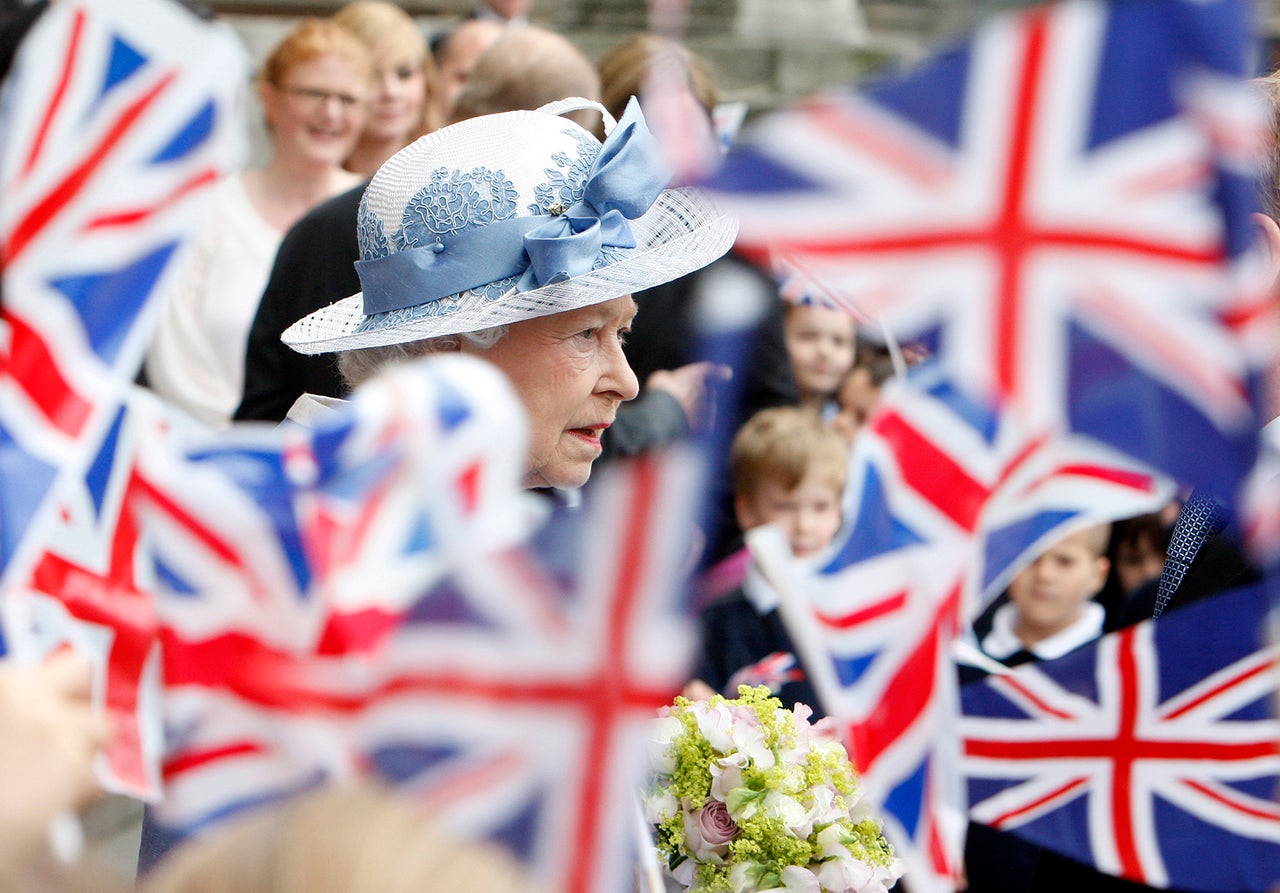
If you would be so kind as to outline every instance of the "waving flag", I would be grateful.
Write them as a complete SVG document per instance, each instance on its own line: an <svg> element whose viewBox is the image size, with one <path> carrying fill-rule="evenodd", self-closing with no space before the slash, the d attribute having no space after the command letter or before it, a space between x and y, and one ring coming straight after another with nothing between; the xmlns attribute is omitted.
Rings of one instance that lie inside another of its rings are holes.
<svg viewBox="0 0 1280 893"><path fill-rule="evenodd" d="M1241 309L1234 268L1248 249L1256 167L1266 149L1264 114L1245 78L1251 46L1249 5L1239 0L1131 0L1119 3L1071 0L993 19L968 42L902 75L856 93L829 95L765 118L748 132L711 183L742 216L740 247L822 294L889 325L900 340L930 338L961 388L1007 401L1035 427L1062 424L1124 450L1182 481L1197 484L1230 499L1251 461L1258 424L1248 395L1251 370L1234 321Z"/></svg>
<svg viewBox="0 0 1280 893"><path fill-rule="evenodd" d="M223 29L202 23L177 4L154 0L69 0L50 5L24 40L5 88L0 143L0 253L3 259L0 360L0 572L37 550L42 527L57 510L49 498L60 473L73 479L86 469L113 425L124 385L133 379L147 339L148 302L195 223L208 186L239 162L236 95L245 65L237 44Z"/></svg>
<svg viewBox="0 0 1280 893"><path fill-rule="evenodd" d="M138 417L119 411L79 487L67 487L60 512L29 572L7 588L2 606L7 635L15 659L35 661L67 642L89 658L95 669L94 698L111 719L112 737L99 767L99 776L107 789L150 800L159 796L158 770L161 744L158 643L144 538L132 506L139 487L136 471L138 438L156 433L145 428Z"/></svg>
<svg viewBox="0 0 1280 893"><path fill-rule="evenodd" d="M376 661L362 660L359 652L284 650L255 635L251 618L235 630L166 637L166 670L173 697L169 719L173 748L166 772L169 793L154 817L173 836L198 833L229 814L335 775L375 771L415 797L426 811L461 834L495 837L526 859L550 886L575 893L630 889L631 817L646 725L686 679L692 630L677 612L688 534L672 517L692 517L684 504L693 489L687 462L645 458L612 466L592 488L586 516L575 527L580 562L568 587L531 553L518 549L454 564L381 643ZM186 608L176 598L170 606L175 618Z"/></svg>
<svg viewBox="0 0 1280 893"><path fill-rule="evenodd" d="M4 89L0 132L0 451L0 562L7 643L18 659L34 659L67 641L83 652L95 666L94 699L110 714L115 734L98 770L107 788L146 798L157 796L159 734L154 631L140 556L143 538L129 505L136 486L136 447L141 428L122 408L144 346L148 302L181 244L194 227L205 188L238 161L233 95L244 60L231 37L170 3L70 0L51 5L25 38Z"/></svg>
<svg viewBox="0 0 1280 893"><path fill-rule="evenodd" d="M1033 664L963 689L963 758L975 820L1012 832L1103 871L1154 886L1201 890L1267 891L1280 879L1280 810L1275 797L1280 778L1280 723L1275 715L1277 646L1265 641L1269 601L1259 587L1221 595L1114 634L1057 661Z"/></svg>
<svg viewBox="0 0 1280 893"><path fill-rule="evenodd" d="M956 712L951 646L962 625L1027 561L1053 541L1081 527L1152 510L1170 499L1171 485L1115 451L1081 436L1031 432L1010 416L973 401L949 385L938 369L924 366L907 379L887 384L879 407L855 444L842 531L828 556L812 574L773 560L791 590L781 609L825 711L846 727L846 744L868 791L887 810L890 833L915 869L916 882L946 890L957 863L963 820L947 733Z"/></svg>

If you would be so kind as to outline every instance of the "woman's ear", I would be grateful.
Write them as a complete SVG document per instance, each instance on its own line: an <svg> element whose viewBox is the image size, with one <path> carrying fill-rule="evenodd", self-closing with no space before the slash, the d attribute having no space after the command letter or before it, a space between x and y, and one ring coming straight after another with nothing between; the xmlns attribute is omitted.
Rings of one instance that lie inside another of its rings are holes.
<svg viewBox="0 0 1280 893"><path fill-rule="evenodd" d="M1280 223L1268 215L1257 212L1253 212L1250 219L1260 232L1270 275L1273 282L1280 276Z"/></svg>

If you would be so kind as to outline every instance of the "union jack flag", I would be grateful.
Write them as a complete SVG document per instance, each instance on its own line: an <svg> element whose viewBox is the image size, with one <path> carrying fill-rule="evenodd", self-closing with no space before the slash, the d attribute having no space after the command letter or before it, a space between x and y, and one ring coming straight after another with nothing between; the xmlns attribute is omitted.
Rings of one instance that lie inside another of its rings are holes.
<svg viewBox="0 0 1280 893"><path fill-rule="evenodd" d="M111 719L113 733L98 773L107 789L150 800L159 795L158 767L161 739L159 704L159 656L144 539L131 505L137 491L136 460L138 438L144 435L137 416L120 410L79 487L67 487L60 511L27 576L15 579L6 590L2 610L14 658L34 662L67 642L90 658L95 668L94 699Z"/></svg>
<svg viewBox="0 0 1280 893"><path fill-rule="evenodd" d="M1029 665L963 689L963 760L974 820L1012 832L1106 872L1154 886L1202 890L1271 890L1280 875L1280 809L1275 798L1280 776L1280 723L1275 715L1277 646L1266 641L1269 601L1260 587L1221 595L1114 634L1059 660Z"/></svg>
<svg viewBox="0 0 1280 893"><path fill-rule="evenodd" d="M885 806L889 831L912 864L917 884L946 890L956 867L963 824L947 730L956 710L951 647L963 623L1029 559L1053 541L1081 527L1152 510L1169 500L1172 486L1116 452L1081 436L1030 432L1008 415L973 401L951 386L935 367L921 367L908 379L887 384L876 413L855 444L841 535L814 574L792 566L775 571L793 590L780 608L825 711L846 727L846 744L870 796Z"/></svg>
<svg viewBox="0 0 1280 893"><path fill-rule="evenodd" d="M1255 169L1266 148L1264 114L1249 84L1250 11L1241 0L1072 0L992 19L968 42L904 75L854 93L832 94L765 118L736 146L711 184L741 216L740 248L854 311L886 323L899 339L932 342L958 384L971 393L1004 399L1035 428L1064 425L1124 450L1180 480L1231 498L1250 464L1258 425L1249 395L1250 367L1235 323L1241 312L1236 266L1250 245Z"/></svg>
<svg viewBox="0 0 1280 893"><path fill-rule="evenodd" d="M50 496L61 473L72 480L86 468L112 425L146 343L149 299L170 269L173 256L198 220L199 204L214 181L239 161L236 97L245 60L231 35L162 0L71 0L50 5L24 40L5 88L0 147L0 254L3 258L3 305L0 312L0 573L38 551L41 529L56 511Z"/></svg>
<svg viewBox="0 0 1280 893"><path fill-rule="evenodd" d="M244 60L231 38L168 3L75 0L50 6L24 40L4 92L0 150L0 255L3 262L0 315L0 563L8 645L18 659L34 659L68 641L95 665L94 698L111 716L115 735L98 769L105 787L146 798L156 796L159 734L156 676L158 667L139 528L130 511L139 425L123 408L143 346L147 303L183 238L193 229L204 188L236 162L232 92Z"/></svg>
<svg viewBox="0 0 1280 893"><path fill-rule="evenodd" d="M166 638L166 680L183 715L170 714L175 746L166 773L170 794L154 814L170 833L192 834L232 812L332 775L375 771L412 794L431 815L462 834L495 836L528 861L546 884L574 893L629 889L633 879L621 870L633 863L631 819L647 724L687 679L692 627L678 611L689 533L670 519L692 516L685 503L694 489L691 463L663 456L614 465L593 484L579 531L581 563L569 590L529 551L513 550L458 564L412 608L407 619L383 640L375 663L349 654L287 652L267 645L246 628L195 639Z"/></svg>

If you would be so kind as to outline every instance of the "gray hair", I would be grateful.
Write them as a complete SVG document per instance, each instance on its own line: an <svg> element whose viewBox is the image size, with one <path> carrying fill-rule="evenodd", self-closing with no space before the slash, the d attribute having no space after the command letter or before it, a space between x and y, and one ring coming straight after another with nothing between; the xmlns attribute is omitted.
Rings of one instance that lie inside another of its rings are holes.
<svg viewBox="0 0 1280 893"><path fill-rule="evenodd" d="M463 340L476 349L488 350L508 333L508 324L472 332L444 335L412 342L346 350L337 353L337 368L348 389L354 389L384 368L392 364L410 361L431 354L461 351Z"/></svg>

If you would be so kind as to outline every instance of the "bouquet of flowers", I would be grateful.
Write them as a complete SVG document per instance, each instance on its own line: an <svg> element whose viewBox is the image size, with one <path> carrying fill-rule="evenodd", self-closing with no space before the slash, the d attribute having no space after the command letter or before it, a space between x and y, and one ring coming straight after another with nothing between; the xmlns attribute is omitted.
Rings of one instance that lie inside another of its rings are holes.
<svg viewBox="0 0 1280 893"><path fill-rule="evenodd" d="M880 822L860 808L856 774L842 745L820 724L810 724L811 710L801 704L790 712L764 687L741 686L736 701L717 695L706 701L691 701L681 696L661 712L650 751L652 779L644 798L646 819L654 826L657 849L672 877L694 893L763 893L768 890L795 893L846 893L887 890L902 873L902 865L881 833Z"/></svg>

